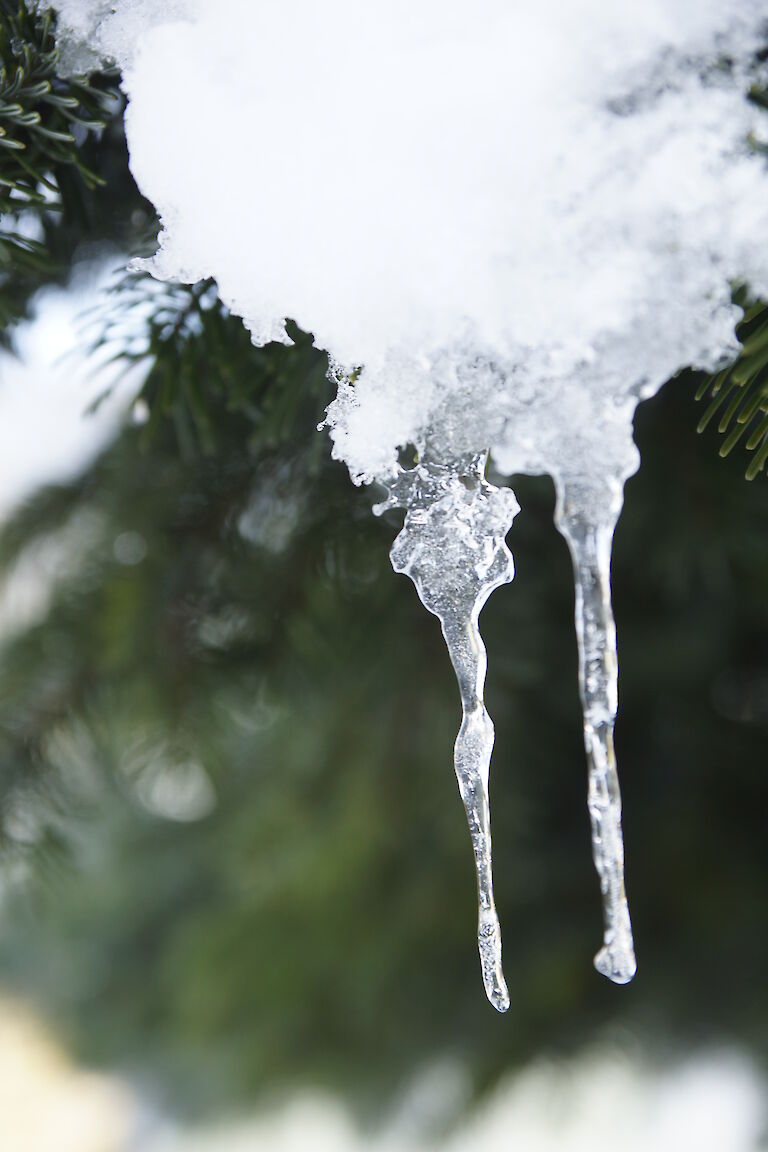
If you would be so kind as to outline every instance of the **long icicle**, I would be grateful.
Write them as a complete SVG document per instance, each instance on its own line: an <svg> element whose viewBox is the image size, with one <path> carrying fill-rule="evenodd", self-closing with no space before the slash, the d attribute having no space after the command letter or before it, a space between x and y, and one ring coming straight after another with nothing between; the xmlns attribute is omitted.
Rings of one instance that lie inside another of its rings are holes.
<svg viewBox="0 0 768 1152"><path fill-rule="evenodd" d="M442 622L442 630L458 681L462 705L462 723L454 746L454 763L459 789L467 815L475 861L478 895L478 943L483 981L488 999L501 1013L509 1008L509 997L501 962L501 933L493 892L489 792L489 770L495 735L493 723L485 707L483 696L487 662L486 650L479 631L478 620L480 605L473 610L469 621Z"/></svg>
<svg viewBox="0 0 768 1152"><path fill-rule="evenodd" d="M610 558L615 516L596 523L564 499L559 502L557 522L570 547L575 577L575 620L579 654L579 681L584 719L584 738L588 764L588 803L591 822L593 855L603 897L604 941L594 960L596 969L615 983L624 984L632 979L637 969L624 878L624 852L621 819L621 799L614 745L614 729L618 706L618 672L616 630L611 604Z"/></svg>
<svg viewBox="0 0 768 1152"><path fill-rule="evenodd" d="M507 1011L510 1002L501 962L501 933L493 895L491 838L488 781L495 732L483 699L487 659L478 624L479 613L492 590L512 580L515 566L504 539L519 508L511 490L490 485L484 478L487 453L447 464L424 461L407 470L399 468L389 484L389 498L373 510L378 513L396 505L407 509L405 523L391 550L393 568L410 576L426 608L438 616L458 682L462 706L462 721L454 751L455 771L468 820L474 854L478 894L478 945L486 997L499 1012Z"/></svg>

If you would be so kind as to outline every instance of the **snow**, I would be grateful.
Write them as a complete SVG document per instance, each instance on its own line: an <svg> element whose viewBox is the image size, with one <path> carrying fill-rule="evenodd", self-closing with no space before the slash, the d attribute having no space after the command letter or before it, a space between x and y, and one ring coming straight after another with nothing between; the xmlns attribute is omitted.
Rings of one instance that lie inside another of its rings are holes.
<svg viewBox="0 0 768 1152"><path fill-rule="evenodd" d="M88 319L114 275L114 259L96 265L82 264L77 270L69 287L44 289L34 298L32 319L15 330L15 354L0 352L0 525L15 512L44 485L68 483L81 474L116 437L143 379L145 367L139 366L115 381L115 368L88 355ZM100 528L90 515L72 517L64 526L26 548L0 581L0 644L8 644L12 638L44 617L50 605L50 596L58 580L76 575ZM122 535L115 543L126 563L130 542Z"/></svg>
<svg viewBox="0 0 768 1152"><path fill-rule="evenodd" d="M34 302L34 313L30 322L21 326L16 333L16 355L0 352L0 521L43 484L67 482L83 471L116 434L125 417L126 410L141 382L135 371L109 392L93 412L90 408L111 382L116 373L95 367L86 357L86 313L96 305L113 274L113 262L95 267L81 266L70 289L51 288L39 293Z"/></svg>
<svg viewBox="0 0 768 1152"><path fill-rule="evenodd" d="M759 1152L765 1117L764 1088L756 1067L738 1052L715 1051L666 1067L653 1068L620 1052L608 1049L584 1053L571 1062L553 1063L541 1060L503 1084L481 1108L442 1139L432 1141L421 1132L417 1113L366 1138L356 1130L347 1113L334 1101L320 1097L297 1097L257 1119L197 1132L169 1131L142 1145L149 1152L302 1152L309 1144L315 1152L463 1152L481 1148L486 1152L591 1152L598 1147L617 1148L624 1152L671 1152L690 1147L702 1152ZM428 1089L434 1098L437 1121L457 1100L440 1098L456 1088L455 1076L446 1075L443 1083L433 1076Z"/></svg>
<svg viewBox="0 0 768 1152"><path fill-rule="evenodd" d="M97 1076L73 1065L27 1004L5 998L0 999L0 1144L30 1152L200 1152L368 1152L505 1152L591 1152L602 1145L626 1152L675 1152L689 1147L701 1152L757 1152L764 1147L765 1098L763 1073L745 1051L715 1049L659 1066L637 1058L633 1041L588 1050L567 1061L538 1060L506 1081L467 1117L467 1076L460 1066L444 1063L428 1069L409 1083L400 1107L375 1133L362 1134L347 1109L331 1097L289 1091L282 1101L257 1113L213 1125L182 1126L156 1114L131 1084L114 1077ZM440 1139L433 1136L452 1121L453 1125Z"/></svg>
<svg viewBox="0 0 768 1152"><path fill-rule="evenodd" d="M557 521L572 550L594 853L605 903L605 935L596 967L619 983L631 978L635 965L624 885L620 795L612 742L617 703L616 638L610 603L610 545L627 478L639 464L631 433L635 405L686 364L711 369L735 355L733 283L745 280L757 295L768 289L768 188L765 160L749 141L766 135L765 115L745 99L768 28L768 0L544 0L521 6L498 0L177 0L59 0L62 39L70 58L83 51L116 57L123 69L132 171L163 219L159 252L146 266L159 278L216 279L223 301L244 320L257 343L287 338L286 317L312 332L331 357L340 389L327 417L334 451L357 482L379 481L409 510L405 528L411 554L445 556L466 500L454 483L487 451L500 473L550 472L558 489ZM471 563L452 606L450 647L480 645L476 619L487 592ZM480 558L497 545L498 527L478 522L469 534ZM490 869L490 829L483 825L478 870L482 928L484 881ZM419 503L435 468L450 478L433 492L437 517ZM490 748L477 740L471 774L486 780ZM418 453L414 469L400 469L397 450L410 443ZM472 706L483 717L482 668ZM460 733L455 764L461 782L464 741ZM492 978L493 999L502 1007L501 982ZM466 731L468 701L458 666Z"/></svg>
<svg viewBox="0 0 768 1152"><path fill-rule="evenodd" d="M332 413L335 448L358 478L378 475L392 465L398 443L418 442L452 392L473 393L473 409L464 433L476 451L491 445L501 470L562 470L564 455L576 455L582 472L586 445L579 440L565 452L559 435L582 418L584 390L594 393L592 420L602 421L601 401L651 390L684 364L711 365L734 349L730 280L748 276L756 289L768 289L768 256L753 243L768 224L765 165L745 144L761 114L744 100L748 67L768 7L743 0L633 0L613 8L593 0L543 0L522 10L502 0L368 0L240 0L100 3L60 0L62 20L125 65L132 169L165 222L155 272L188 280L214 275L224 301L245 318L257 341L283 335L286 316L312 332L340 366L365 368L357 384ZM544 394L552 400L545 420L537 402Z"/></svg>

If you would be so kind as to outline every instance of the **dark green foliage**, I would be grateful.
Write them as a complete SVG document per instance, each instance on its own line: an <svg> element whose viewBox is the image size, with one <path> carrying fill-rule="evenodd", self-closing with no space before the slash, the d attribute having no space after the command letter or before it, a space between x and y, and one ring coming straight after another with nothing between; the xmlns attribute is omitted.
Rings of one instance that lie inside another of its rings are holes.
<svg viewBox="0 0 768 1152"><path fill-rule="evenodd" d="M47 205L58 202L57 167L75 166L88 188L94 188L101 182L100 177L83 163L78 146L86 134L105 128L104 116L115 101L83 78L62 79L57 74L59 53L55 46L53 14L49 11L29 11L22 0L0 0L0 150L3 160L0 176L0 212L19 211L22 207Z"/></svg>
<svg viewBox="0 0 768 1152"><path fill-rule="evenodd" d="M317 426L328 402L327 357L314 350L312 338L292 324L287 325L294 347L273 346L267 350L254 347L242 322L224 308L210 279L191 286L157 282L144 273L128 273L115 282L90 354L113 350L113 360L125 371L144 365L148 371L139 399L146 405L147 423L140 442L146 448L170 420L175 430L177 448L187 460L218 453L235 430L252 450L277 449L296 435L299 415L306 416L308 429ZM322 442L316 437L311 454L316 458Z"/></svg>
<svg viewBox="0 0 768 1152"><path fill-rule="evenodd" d="M0 546L6 573L54 534L59 573L44 620L24 627L0 653L0 761L6 805L6 860L28 863L29 881L7 907L0 949L1 978L38 998L80 1054L95 1063L120 1066L178 1105L197 1109L253 1100L274 1086L317 1082L379 1106L422 1064L445 1054L465 1061L479 1091L539 1053L574 1051L609 1026L629 1027L662 1052L704 1042L739 1041L765 1056L768 946L764 924L766 773L768 510L758 488L745 487L737 469L700 449L690 424L689 380L679 380L637 417L644 469L630 484L616 543L614 582L622 660L621 711L617 739L624 787L629 883L641 967L635 985L614 989L590 970L600 933L599 891L590 860L568 557L551 524L552 492L544 481L515 482L524 509L509 538L518 563L515 584L495 595L482 617L490 654L489 707L498 727L493 784L496 875L513 1009L502 1019L484 1001L474 941L475 901L471 849L450 760L460 706L437 624L388 564L386 551L397 526L371 518L372 493L355 490L313 427L324 401L320 354L274 346L254 355L241 387L250 418L222 418L216 456L184 461L170 420L140 449L144 430L132 427L81 482L37 497L4 531ZM196 823L162 819L157 810L158 781L177 778L191 762L202 766L215 787L217 808ZM295 412L279 438L253 439L276 378Z"/></svg>
<svg viewBox="0 0 768 1152"><path fill-rule="evenodd" d="M26 316L30 297L41 286L66 279L78 248L107 239L122 242L137 229L146 227L153 214L136 191L128 175L122 128L122 101L116 89L116 73L64 78L57 74L59 54L54 43L54 15L41 7L28 10L22 0L0 0L0 292L0 346L9 346L13 324ZM118 197L121 214L114 215Z"/></svg>
<svg viewBox="0 0 768 1152"><path fill-rule="evenodd" d="M737 331L743 347L736 361L716 376L702 378L697 390L696 399L710 396L710 402L697 428L703 432L717 416L717 431L726 437L720 448L720 456L727 456L737 444L741 443L754 454L746 473L748 479L754 479L765 467L768 460L768 306L761 301L746 306L744 318Z"/></svg>

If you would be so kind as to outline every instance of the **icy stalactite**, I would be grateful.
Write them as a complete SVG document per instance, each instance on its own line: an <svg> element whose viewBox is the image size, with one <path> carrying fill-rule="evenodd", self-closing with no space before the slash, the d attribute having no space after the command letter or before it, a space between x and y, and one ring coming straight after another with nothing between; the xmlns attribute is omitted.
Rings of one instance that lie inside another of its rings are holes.
<svg viewBox="0 0 768 1152"><path fill-rule="evenodd" d="M614 744L614 728L618 706L618 660L616 631L611 602L610 573L611 548L618 509L600 516L570 500L567 488L559 493L556 524L568 543L573 562L575 583L575 622L579 656L579 686L583 712L585 746L588 764L588 805L591 823L593 856L602 891L604 922L604 942L594 961L597 970L617 984L629 983L637 969L624 878L624 849L621 822L621 798Z"/></svg>
<svg viewBox="0 0 768 1152"><path fill-rule="evenodd" d="M487 998L500 1012L509 1008L509 997L501 966L501 932L494 901L488 782L495 732L483 700L487 660L478 624L480 611L491 593L514 578L513 558L504 540L519 507L511 489L492 486L485 478L488 452L440 463L429 447L412 469L399 466L382 480L389 497L373 509L377 515L394 506L407 510L404 524L391 549L392 568L411 577L423 604L438 617L459 685L463 716L454 751L455 769L470 828L477 876L479 912L478 943ZM568 543L573 562L575 585L575 621L579 655L579 680L588 768L588 798L594 861L601 885L604 913L604 943L594 960L597 970L617 984L630 982L636 972L636 964L625 886L620 792L613 737L618 705L618 663L616 630L611 605L610 566L612 539L623 501L623 481L636 462L636 451L629 443L619 465L598 485L584 485L583 477L557 481L556 525Z"/></svg>
<svg viewBox="0 0 768 1152"><path fill-rule="evenodd" d="M500 928L493 895L491 830L488 783L495 729L483 701L487 659L478 624L479 614L492 591L514 579L513 558L504 541L519 507L511 489L492 486L484 477L487 452L446 464L424 459L408 470L398 467L388 483L389 498L373 510L378 514L391 507L406 507L406 520L390 551L393 568L411 578L425 607L438 617L459 685L463 716L454 751L454 764L460 792L466 810L474 853L478 893L478 943L484 986L489 1000L501 1013L509 1008L509 996L502 969Z"/></svg>

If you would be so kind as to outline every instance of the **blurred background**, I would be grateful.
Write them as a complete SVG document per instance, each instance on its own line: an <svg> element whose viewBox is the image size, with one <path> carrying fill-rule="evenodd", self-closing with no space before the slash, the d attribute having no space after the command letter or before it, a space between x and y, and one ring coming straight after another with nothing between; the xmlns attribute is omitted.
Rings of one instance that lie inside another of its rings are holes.
<svg viewBox="0 0 768 1152"><path fill-rule="evenodd" d="M637 412L642 469L629 483L615 543L612 579L620 649L620 713L616 736L623 792L628 888L640 967L633 985L613 987L591 969L601 934L600 889L591 864L569 557L552 524L554 493L548 478L513 478L522 510L509 537L518 574L491 599L480 620L489 651L487 702L497 727L492 784L495 878L512 1009L502 1018L485 1002L475 945L476 899L471 847L451 762L461 707L438 624L387 560L398 516L371 517L375 493L354 488L316 427L333 393L312 337L295 330L296 346L255 349L210 286L159 286L116 270L150 243L155 220L129 176L113 77L92 82L109 111L106 130L78 141L78 160L107 183L99 188L70 165L56 174L57 203L12 204L14 228L38 263L0 262L0 311L4 324L0 396L0 1145L29 1152L237 1152L246 1149L469 1149L582 1152L595 1146L749 1152L765 1145L768 936L766 927L768 675L768 506L765 475L747 483L743 454L721 459L716 429L697 436L696 378L684 373Z"/></svg>

